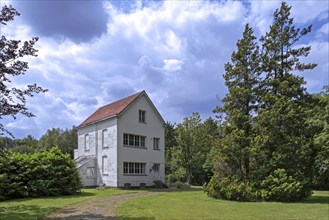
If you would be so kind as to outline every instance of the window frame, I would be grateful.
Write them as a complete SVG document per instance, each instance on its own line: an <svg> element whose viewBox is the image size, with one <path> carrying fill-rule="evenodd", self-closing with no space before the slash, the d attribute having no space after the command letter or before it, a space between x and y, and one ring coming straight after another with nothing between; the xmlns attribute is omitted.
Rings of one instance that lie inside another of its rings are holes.
<svg viewBox="0 0 329 220"><path fill-rule="evenodd" d="M160 150L160 138L154 137L153 138L153 150Z"/></svg>
<svg viewBox="0 0 329 220"><path fill-rule="evenodd" d="M155 172L159 172L160 170L160 164L158 163L154 163L152 167L152 171Z"/></svg>
<svg viewBox="0 0 329 220"><path fill-rule="evenodd" d="M105 137L106 139L105 135L105 133L106 135L108 131L106 130L108 129L103 129L102 132L102 148L107 148L110 146L106 145L105 144L106 142Z"/></svg>
<svg viewBox="0 0 329 220"><path fill-rule="evenodd" d="M146 111L144 110L139 109L139 118L138 116L139 120L139 123L143 123L146 124Z"/></svg>
<svg viewBox="0 0 329 220"><path fill-rule="evenodd" d="M95 172L95 168L93 167L87 167L87 168L86 172L87 170L86 175L87 179L91 179L95 178L95 174L94 176ZM88 172L88 170L90 171L92 172ZM89 175L90 174L92 175Z"/></svg>
<svg viewBox="0 0 329 220"><path fill-rule="evenodd" d="M102 156L102 174L103 176L107 176L108 174L108 169L106 168L108 164L108 160L107 162L108 158L108 157L109 156L106 155Z"/></svg>
<svg viewBox="0 0 329 220"><path fill-rule="evenodd" d="M136 162L123 162L123 175L130 175L143 176L147 175L146 172L146 163Z"/></svg>
<svg viewBox="0 0 329 220"><path fill-rule="evenodd" d="M123 133L123 146L128 147L132 147L137 148L146 149L146 136L131 134L127 133Z"/></svg>
<svg viewBox="0 0 329 220"><path fill-rule="evenodd" d="M85 134L84 137L84 148L85 152L90 151L90 135L89 134Z"/></svg>

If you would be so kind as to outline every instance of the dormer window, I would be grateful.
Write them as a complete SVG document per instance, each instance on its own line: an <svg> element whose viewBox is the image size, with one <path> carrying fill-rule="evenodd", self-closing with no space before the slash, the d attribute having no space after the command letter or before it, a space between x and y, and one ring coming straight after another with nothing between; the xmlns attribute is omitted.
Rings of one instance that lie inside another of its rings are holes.
<svg viewBox="0 0 329 220"><path fill-rule="evenodd" d="M144 110L139 110L139 122L142 123L146 123L146 111Z"/></svg>

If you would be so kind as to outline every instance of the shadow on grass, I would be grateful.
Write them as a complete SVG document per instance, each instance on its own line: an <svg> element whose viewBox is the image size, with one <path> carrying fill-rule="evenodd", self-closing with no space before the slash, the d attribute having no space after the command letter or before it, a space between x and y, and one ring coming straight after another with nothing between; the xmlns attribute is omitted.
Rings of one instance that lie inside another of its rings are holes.
<svg viewBox="0 0 329 220"><path fill-rule="evenodd" d="M299 202L300 203L318 204L329 204L329 192L328 195L320 196L314 196L314 195L307 199Z"/></svg>
<svg viewBox="0 0 329 220"><path fill-rule="evenodd" d="M42 197L38 197L22 198L18 198L6 200L0 201L0 205L2 203L7 203L9 204L15 202L26 202L32 200L43 199L47 199L51 198L52 200L61 199L77 198L86 197L90 197L96 195L95 193L85 192L81 192L83 193L72 195L64 195L56 196Z"/></svg>
<svg viewBox="0 0 329 220"><path fill-rule="evenodd" d="M18 206L8 207L0 207L0 219L3 220L13 220L20 219L24 220L33 219L38 219L46 213L52 212L56 210L57 208L52 207L44 208L40 208L39 206L33 205L16 205Z"/></svg>
<svg viewBox="0 0 329 220"><path fill-rule="evenodd" d="M203 191L203 188L199 187L198 188L194 187L190 188L183 188L185 189L179 188L147 188L143 189L135 188L126 190L128 191L141 192L169 192L167 193L174 192L184 192L199 191Z"/></svg>

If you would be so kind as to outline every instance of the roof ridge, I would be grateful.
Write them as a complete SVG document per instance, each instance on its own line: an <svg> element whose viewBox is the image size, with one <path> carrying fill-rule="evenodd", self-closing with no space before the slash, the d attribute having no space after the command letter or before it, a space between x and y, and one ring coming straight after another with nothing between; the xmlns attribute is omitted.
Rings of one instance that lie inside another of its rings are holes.
<svg viewBox="0 0 329 220"><path fill-rule="evenodd" d="M100 107L92 114L83 121L78 127L94 123L94 122L107 118L111 116L115 116L120 114L133 102L142 94L146 92L143 90L139 92L121 99L108 104Z"/></svg>

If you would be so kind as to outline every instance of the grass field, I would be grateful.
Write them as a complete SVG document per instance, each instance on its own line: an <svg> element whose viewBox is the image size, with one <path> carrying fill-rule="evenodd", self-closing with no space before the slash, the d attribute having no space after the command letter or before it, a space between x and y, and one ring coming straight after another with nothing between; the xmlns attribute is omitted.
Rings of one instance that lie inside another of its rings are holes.
<svg viewBox="0 0 329 220"><path fill-rule="evenodd" d="M200 219L204 220L209 219L234 219L238 220L251 219L282 220L284 219L317 220L329 220L329 191L315 192L312 197L304 201L291 203L267 202L239 202L219 200L211 198L204 194L201 189L194 189L194 191L171 192L130 200L124 203L119 207L118 216L122 219L144 219L148 220L159 219Z"/></svg>
<svg viewBox="0 0 329 220"><path fill-rule="evenodd" d="M77 203L100 196L106 196L115 195L135 192L133 191L128 191L117 189L110 188L105 190L88 189L84 189L80 195L64 196L54 197L40 198L18 199L0 202L0 220L13 220L20 219L25 220L32 219L39 219L51 212L53 212L68 205Z"/></svg>
<svg viewBox="0 0 329 220"><path fill-rule="evenodd" d="M194 188L190 190L172 192L165 190L146 190L155 194L153 195L130 200L121 204L118 210L117 216L121 219L137 220L174 219L200 219L204 220L211 219L234 219L236 220L251 219L282 220L282 219L321 220L329 220L329 191L318 191L313 194L311 198L301 202L287 203L269 202L245 203L212 199L204 194L201 188ZM109 189L104 190L88 189L84 189L82 194L71 196L49 197L45 198L19 199L0 202L0 220L17 219L40 219L50 213L70 205L104 196L108 196L139 192L144 192L141 190L131 190ZM100 203L103 200L99 198ZM77 206L81 209L84 207Z"/></svg>

